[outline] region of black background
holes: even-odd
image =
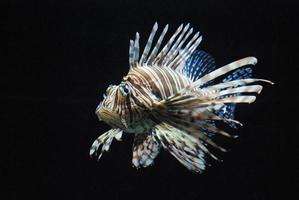
[[[287,147],[298,147],[295,137],[298,132],[298,125],[292,121],[297,118],[295,109],[298,102],[298,92],[296,88],[298,84],[298,12],[299,3],[292,1],[174,1],[167,0],[153,1],[113,1],[90,0],[60,1],[11,1],[1,4],[1,83],[2,87],[1,96],[2,146],[6,155],[1,169],[9,199],[22,199],[26,197],[45,199],[142,199],[146,198],[159,199],[227,199],[231,200],[260,199],[290,199],[289,187],[298,184],[298,169],[293,167],[299,155]],[[182,23],[190,22],[196,30],[200,30],[203,35],[203,41],[200,47],[213,55],[220,66],[246,56],[254,55],[260,60],[254,69],[254,77],[270,79],[275,82],[274,86],[266,85],[254,104],[240,106],[237,112],[237,119],[245,124],[237,131],[241,137],[230,144],[231,152],[221,155],[224,163],[215,163],[203,174],[199,175],[188,171],[167,152],[163,151],[157,158],[153,167],[137,170],[131,167],[131,151],[132,137],[125,137],[123,142],[114,142],[109,153],[105,153],[99,163],[89,157],[89,148],[95,138],[109,129],[109,126],[97,120],[94,111],[108,85],[113,83],[118,84],[120,80],[128,71],[128,48],[129,40],[138,30],[141,35],[141,43],[144,44],[155,21],[159,23],[161,27],[168,23],[172,32]]]

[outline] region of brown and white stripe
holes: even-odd
[[[199,32],[192,35],[193,31],[189,24],[181,24],[159,52],[159,49],[168,30],[167,24],[153,47],[153,42],[159,26],[155,23],[142,53],[140,56],[139,33],[137,32],[134,40],[130,40],[129,51],[129,62],[130,70],[118,86],[112,86],[107,89],[107,95],[96,110],[98,117],[111,125],[112,129],[99,137],[93,144],[90,151],[91,155],[97,152],[98,148],[102,145],[102,152],[108,151],[113,138],[120,140],[123,131],[136,134],[133,146],[133,166],[138,167],[151,165],[158,154],[161,145],[166,149],[185,166],[192,171],[199,172],[203,171],[206,167],[205,154],[217,160],[219,159],[210,152],[204,143],[224,152],[227,151],[215,143],[206,132],[210,132],[232,138],[233,136],[219,129],[213,124],[208,123],[208,121],[227,121],[239,124],[239,122],[226,116],[222,117],[214,112],[220,109],[227,104],[236,103],[252,103],[256,98],[252,93],[260,94],[262,86],[257,84],[247,85],[261,81],[271,83],[273,82],[262,79],[253,79],[249,78],[229,81],[208,86],[204,86],[210,81],[247,65],[255,65],[258,60],[254,57],[247,57],[236,61],[205,74],[201,77],[188,77],[182,72],[187,60],[197,48],[202,39]],[[188,70],[201,70],[202,65]]]
[[[145,65],[150,67],[154,66],[167,67],[175,69],[182,65],[190,56],[195,50],[200,43],[202,39],[198,31],[187,44],[183,48],[183,46],[190,37],[194,29],[190,27],[190,23],[185,25],[181,24],[163,48],[158,54],[158,52],[164,38],[166,34],[168,29],[168,25],[166,25],[158,40],[151,53],[150,52],[153,40],[157,30],[158,30],[158,25],[159,24],[155,23],[152,30],[147,43],[139,61],[139,39],[140,37],[138,32],[136,33],[135,40],[130,40],[129,51],[129,62],[130,68],[134,68],[139,66],[143,66]]]

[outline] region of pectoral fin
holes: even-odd
[[[153,164],[153,162],[160,150],[160,144],[156,139],[152,133],[139,133],[135,135],[133,146],[133,157],[132,162],[134,167],[138,168],[142,166],[142,167],[146,167]]]
[[[122,130],[120,129],[110,129],[110,130],[106,132],[97,138],[92,145],[90,149],[90,156],[92,156],[94,155],[98,157],[98,161],[100,159],[104,151],[108,151],[113,140],[115,138],[118,140],[120,140],[122,136]],[[101,145],[102,147],[100,154],[98,156],[98,150]]]
[[[166,123],[161,123],[155,127],[155,134],[157,138],[164,148],[170,152],[177,160],[190,170],[197,172],[201,172],[205,169],[207,164],[205,160],[205,154],[208,154],[216,159],[216,157],[208,151],[208,149],[197,139],[191,135]]]

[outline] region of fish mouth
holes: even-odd
[[[107,108],[103,106],[99,105],[96,109],[95,113],[97,116],[99,120],[99,121],[103,121],[108,124],[112,127],[115,128],[119,128],[124,130],[126,128],[126,124],[123,123],[119,115],[111,110],[112,109]]]

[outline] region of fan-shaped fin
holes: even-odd
[[[187,61],[186,62],[183,68],[183,73],[193,81],[195,81],[204,75],[208,74],[209,73],[214,70],[215,70],[216,66],[215,60],[207,53],[204,51],[200,50],[198,51],[194,51]]]
[[[210,153],[206,148],[199,140],[183,131],[163,122],[162,124],[155,126],[155,134],[157,138],[161,143],[163,147],[167,150],[181,163],[187,168],[195,172],[201,172],[206,169],[206,164],[204,152],[210,155]]]
[[[133,146],[133,157],[132,162],[134,167],[138,168],[142,166],[142,167],[146,167],[153,164],[154,160],[158,154],[160,150],[160,145],[159,143],[154,137],[151,133],[137,133],[139,134],[135,134],[135,136]]]

